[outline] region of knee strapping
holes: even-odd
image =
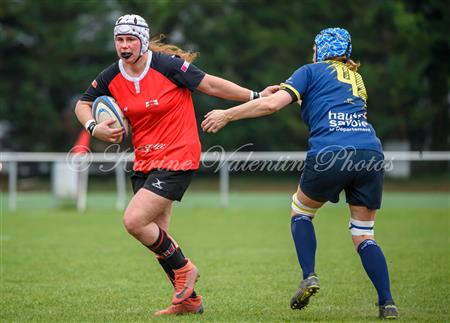
[[[303,215],[307,216],[313,219],[315,215],[318,209],[319,208],[312,208],[305,205],[300,202],[297,197],[297,194],[294,194],[292,198],[291,208],[294,213],[296,214]]]
[[[349,226],[349,231],[350,229],[352,235],[354,236],[369,235],[374,235],[374,221],[363,221],[352,219],[350,219]]]

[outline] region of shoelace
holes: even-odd
[[[184,288],[186,284],[187,280],[187,275],[190,270],[190,268],[185,271],[175,276],[175,290],[178,292]]]
[[[396,306],[394,305],[387,305],[383,307],[386,309],[396,309]]]

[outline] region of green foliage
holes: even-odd
[[[369,116],[382,139],[405,139],[410,141],[414,149],[448,149],[448,101],[449,49],[448,28],[449,6],[443,1],[357,1],[345,0],[338,3],[330,0],[296,2],[260,0],[239,1],[137,0],[113,1],[63,1],[55,5],[54,1],[6,0],[0,4],[0,72],[4,77],[0,85],[0,119],[9,121],[12,127],[6,149],[68,151],[80,128],[73,113],[73,108],[77,98],[88,86],[93,78],[116,59],[112,38],[112,24],[120,14],[132,12],[142,15],[149,21],[152,35],[166,34],[167,41],[201,54],[195,64],[208,73],[226,78],[251,89],[260,90],[270,84],[277,84],[286,80],[298,66],[311,62],[313,38],[318,31],[328,26],[343,26],[352,34],[354,52],[352,56],[362,63],[360,71],[365,80],[369,95]],[[204,150],[219,143],[229,150],[251,142],[254,150],[298,150],[307,148],[307,128],[299,121],[298,105],[293,105],[283,111],[263,119],[242,121],[232,125],[215,135],[201,134]],[[225,108],[236,104],[194,93],[198,120],[211,108]]]

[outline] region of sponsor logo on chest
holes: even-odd
[[[156,106],[160,105],[159,104],[158,100],[156,99],[152,99],[154,100],[150,100],[145,102],[145,106],[146,108],[150,108]]]

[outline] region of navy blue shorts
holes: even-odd
[[[384,174],[384,157],[382,153],[371,150],[340,150],[342,151],[327,152],[311,156],[307,156],[302,174],[300,180],[300,188],[307,196],[314,200],[323,202],[328,201],[335,203],[339,202],[339,195],[342,190],[345,190],[346,200],[348,204],[359,206],[364,206],[370,209],[379,209],[381,205]]]

